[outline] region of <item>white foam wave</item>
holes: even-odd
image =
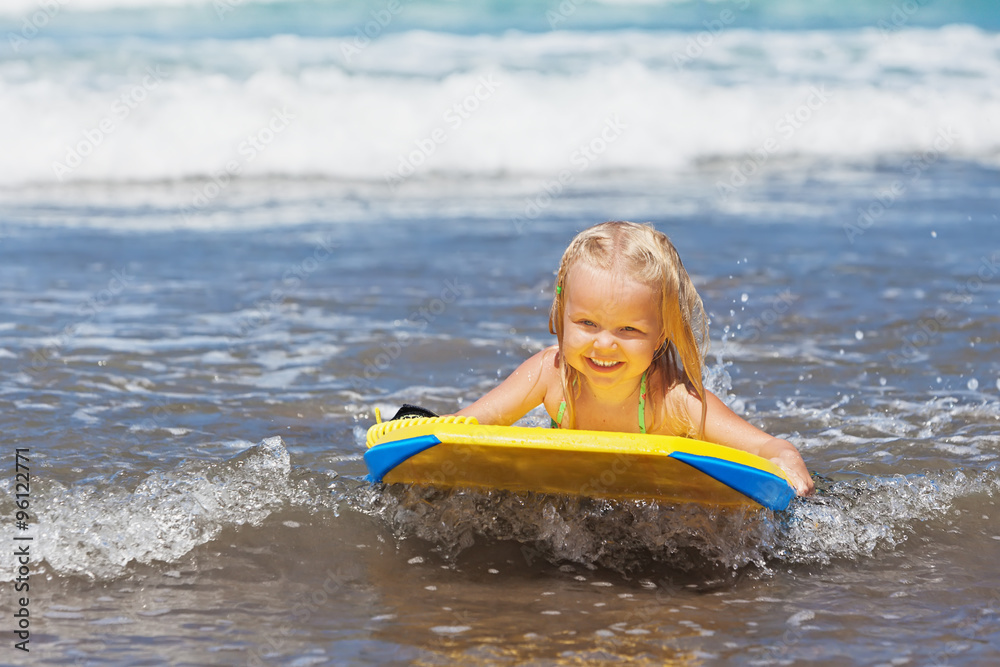
[[[383,518],[400,540],[412,536],[430,541],[444,557],[452,560],[481,540],[513,540],[522,544],[520,551],[528,567],[538,560],[554,562],[569,561],[591,566],[599,565],[623,572],[642,570],[652,562],[667,563],[679,570],[703,569],[729,571],[752,563],[763,564],[775,533],[775,524],[768,519],[769,511],[723,511],[699,505],[661,506],[655,502],[617,502],[538,494],[514,494],[502,491],[444,490],[415,486],[361,487],[349,501],[357,510]]]
[[[889,550],[906,541],[913,532],[915,523],[928,521],[942,516],[958,498],[984,493],[991,494],[1000,489],[1000,480],[994,467],[971,478],[962,472],[882,477],[866,477],[833,483],[820,491],[816,498],[793,503],[784,524],[781,546],[776,553],[780,559],[789,562],[828,563],[836,559],[853,559],[866,558],[881,550]]]
[[[171,471],[149,473],[130,491],[115,476],[104,482],[65,486],[54,482],[33,488],[32,503],[34,539],[32,543],[32,559],[45,562],[49,571],[62,575],[79,575],[101,579],[119,577],[131,563],[173,562],[201,544],[214,539],[224,528],[247,524],[258,525],[273,512],[289,504],[308,505],[322,496],[304,481],[292,479],[289,455],[280,437],[271,437],[229,460],[211,465],[182,465]],[[0,573],[1,580],[10,581],[14,574],[6,570]]]
[[[549,179],[618,170],[674,170],[721,158],[748,172],[787,158],[869,160],[895,154],[901,167],[917,154],[998,163],[1000,154],[1000,63],[995,56],[1000,36],[967,27],[949,27],[938,30],[902,30],[889,40],[874,30],[831,33],[766,33],[736,30],[721,34],[702,55],[679,67],[674,58],[687,49],[687,33],[633,33],[449,36],[414,31],[382,36],[356,55],[344,56],[344,40],[282,36],[257,40],[158,44],[136,40],[114,55],[63,50],[37,37],[21,59],[0,62],[0,94],[5,99],[4,123],[0,125],[0,184],[195,179],[189,198],[193,209],[202,210],[235,178],[273,176],[392,181],[395,186],[433,174],[522,175]]]
[[[655,563],[666,563],[677,570],[706,569],[731,573],[748,566],[768,567],[772,563],[828,563],[838,559],[859,560],[899,546],[913,534],[915,524],[941,518],[960,498],[1000,491],[1000,480],[994,467],[969,478],[962,472],[856,478],[836,482],[822,481],[817,497],[795,500],[786,513],[721,511],[698,505],[662,506],[655,502],[613,502],[556,496],[393,485],[360,488],[350,501],[357,510],[382,518],[400,539],[414,536],[430,541],[443,556],[452,560],[481,540],[516,540],[529,567],[538,558],[555,563],[565,561],[602,566],[624,572],[639,571]]]

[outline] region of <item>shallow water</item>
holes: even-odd
[[[6,446],[0,479],[2,664],[448,664],[993,665],[1000,659],[1000,531],[997,527],[1000,306],[1000,84],[997,13],[993,2],[793,1],[557,3],[413,0],[386,19],[387,3],[137,0],[9,1],[0,16],[0,389]],[[478,397],[551,339],[546,327],[554,269],[576,231],[609,218],[652,222],[674,240],[713,320],[706,384],[746,419],[799,445],[819,490],[782,513],[731,514],[704,508],[370,485],[361,458],[376,408],[389,415],[404,401],[448,413]],[[29,654],[16,649],[21,624],[30,630]],[[30,474],[30,491],[17,486],[17,463]],[[523,423],[546,424],[538,411]]]
[[[153,652],[174,664],[565,663],[789,664],[819,657],[831,664],[989,664],[1000,655],[997,510],[997,304],[995,172],[963,163],[941,163],[929,181],[851,243],[844,225],[885,178],[877,169],[772,171],[737,201],[720,207],[711,170],[676,179],[653,191],[640,178],[579,184],[527,230],[495,212],[516,209],[526,190],[514,182],[479,183],[460,194],[431,184],[389,200],[366,196],[362,187],[320,182],[266,204],[257,198],[286,187],[274,180],[230,196],[218,214],[232,223],[170,230],[170,187],[77,188],[46,208],[28,191],[5,194],[2,281],[6,321],[0,336],[9,466],[17,446],[31,450],[31,663],[140,664]],[[676,242],[712,317],[709,386],[751,421],[799,444],[820,491],[779,515],[732,516],[709,510],[545,497],[372,486],[363,480],[364,434],[378,406],[387,414],[404,401],[447,412],[476,397],[550,339],[545,329],[553,267],[574,230],[612,216],[653,221]],[[14,514],[12,474],[2,481],[4,517]],[[131,201],[160,201],[161,210],[138,211]]]

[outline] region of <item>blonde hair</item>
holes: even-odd
[[[649,225],[620,221],[612,221],[599,224],[582,231],[571,242],[563,255],[556,280],[556,287],[549,320],[549,331],[556,335],[561,351],[563,342],[563,319],[565,310],[567,277],[570,269],[577,264],[583,262],[600,269],[613,271],[651,287],[659,300],[660,336],[648,378],[668,390],[681,382],[701,400],[702,410],[699,424],[696,428],[684,411],[667,410],[667,417],[676,432],[703,438],[706,413],[705,391],[702,379],[704,361],[708,340],[708,324],[702,301],[669,238]],[[561,380],[571,429],[575,424],[575,399],[579,392],[577,372],[560,358]],[[659,411],[655,401],[650,404],[655,427]]]

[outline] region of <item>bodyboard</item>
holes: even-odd
[[[782,470],[768,460],[738,449],[681,437],[611,432],[481,425],[472,417],[405,418],[378,423],[368,430],[365,458],[371,482],[399,483],[574,495],[620,500],[624,499],[743,507],[759,505],[775,511],[785,510],[795,493]]]

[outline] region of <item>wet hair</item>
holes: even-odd
[[[704,362],[708,341],[708,324],[702,302],[670,239],[650,225],[619,221],[600,223],[581,232],[571,242],[563,255],[557,275],[555,292],[549,319],[549,331],[555,335],[562,350],[567,277],[570,269],[580,263],[610,271],[651,287],[659,300],[660,338],[650,369],[650,380],[668,390],[681,382],[701,401],[702,411],[699,425],[692,424],[685,410],[682,415],[668,409],[666,416],[674,431],[694,437],[703,438],[707,406],[702,378]],[[580,389],[576,370],[560,358],[561,378],[570,427],[575,425],[575,401]],[[654,426],[659,414],[659,407],[654,400],[651,404]]]

